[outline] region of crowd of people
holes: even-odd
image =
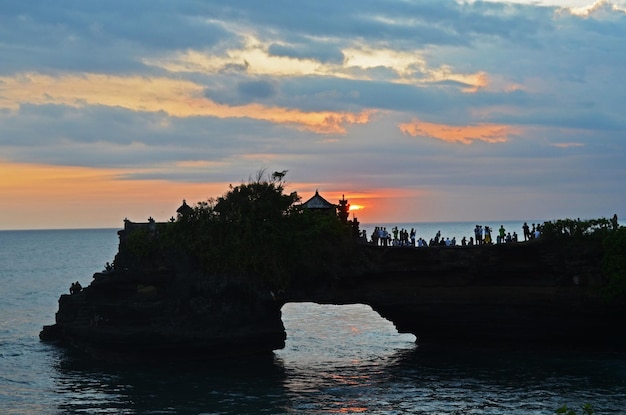
[[[420,237],[416,239],[416,231],[414,227],[409,230],[395,226],[389,232],[386,227],[376,226],[371,235],[369,242],[377,246],[421,247],[440,246],[458,246],[488,245],[494,243],[493,234],[493,229],[489,226],[476,225],[473,231],[475,234],[468,239],[464,236],[459,243],[455,237],[443,237],[440,230],[435,236],[428,241]],[[517,232],[507,232],[502,224],[495,234],[495,244],[519,242]],[[531,228],[525,221],[522,227],[524,241],[540,238],[541,233],[541,225],[533,223]],[[366,230],[362,232],[363,238],[367,240]]]

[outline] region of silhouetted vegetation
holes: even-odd
[[[331,276],[340,269],[340,265],[353,259],[354,242],[351,236],[351,230],[334,215],[322,214],[303,209],[299,203],[300,199],[296,192],[285,194],[284,173],[268,176],[261,170],[256,178],[229,189],[223,196],[198,203],[190,213],[166,224],[159,224],[157,237],[137,234],[129,238],[129,243],[136,254],[147,255],[154,250],[191,258],[209,275],[223,275],[235,277],[257,278],[277,289],[285,288],[289,283],[289,277],[297,274],[299,278],[310,278],[320,274]]]
[[[608,300],[612,300],[618,297],[626,295],[626,227],[621,227],[616,230],[608,234],[603,240],[604,255],[603,258],[603,271],[608,280],[608,284],[605,286],[603,294]]]
[[[190,212],[169,223],[157,223],[153,231],[143,228],[130,233],[127,239],[127,249],[134,257],[132,261],[143,266],[149,262],[156,266],[165,258],[189,258],[207,275],[255,278],[277,289],[286,288],[295,274],[302,279],[331,278],[348,267],[358,264],[359,260],[351,227],[339,220],[336,215],[322,214],[303,208],[296,192],[285,194],[284,172],[267,175],[261,170],[256,178],[229,189],[223,196],[198,203]],[[608,301],[626,295],[626,228],[618,226],[616,219],[599,218],[589,220],[567,219],[545,222],[541,228],[541,240],[560,241],[565,244],[582,240],[603,250],[603,274],[607,281],[602,288],[602,294]]]
[[[542,226],[541,232],[542,238],[551,239],[576,238],[602,238],[609,234],[613,227],[611,220],[603,218],[584,220],[578,219],[561,219],[554,221],[545,222]]]
[[[559,240],[564,243],[571,239],[582,240],[589,244],[599,244],[603,250],[602,265],[603,274],[607,280],[606,284],[602,287],[602,295],[608,302],[626,295],[626,228],[618,226],[616,217],[612,220],[604,218],[585,220],[564,219],[544,223],[542,229],[542,238],[550,240]]]

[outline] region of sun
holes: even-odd
[[[350,205],[349,211],[355,211],[364,209],[364,206],[360,205]]]

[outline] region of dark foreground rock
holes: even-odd
[[[626,306],[623,299],[608,300],[603,290],[607,280],[602,273],[602,246],[573,241],[537,241],[522,243],[469,247],[413,248],[388,248],[364,247],[369,269],[358,275],[344,275],[331,285],[306,286],[292,292],[290,301],[312,301],[320,303],[367,303],[382,316],[394,323],[398,331],[415,334],[419,344],[474,345],[504,345],[516,347],[585,348],[612,350],[626,350]]]
[[[281,306],[288,302],[312,302],[332,304],[364,303],[394,323],[399,331],[415,334],[419,343],[467,346],[475,344],[561,347],[588,347],[626,351],[625,302],[621,300],[608,303],[600,291],[605,282],[601,266],[602,246],[573,242],[532,241],[534,242],[486,246],[419,248],[382,248],[365,245],[358,247],[359,265],[305,279],[293,275],[289,288],[276,292],[253,278],[208,277],[188,260],[167,257],[133,266],[133,259],[120,247],[114,271],[94,274],[93,282],[79,293],[61,296],[55,324],[43,328],[40,339],[72,346],[95,356],[109,358],[204,359],[237,355],[267,353],[284,347],[285,331],[281,319]]]
[[[236,356],[267,353],[284,347],[285,331],[281,319],[280,304],[275,301],[267,291],[256,290],[240,281],[227,281],[218,278],[204,279],[189,273],[171,270],[155,270],[150,272],[116,271],[95,274],[93,282],[79,293],[60,296],[55,325],[45,327],[39,336],[42,340],[59,342],[76,348],[96,357],[108,359],[209,359],[227,356]]]

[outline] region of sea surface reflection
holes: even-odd
[[[567,353],[540,353],[528,351],[477,350],[458,347],[430,349],[416,346],[411,335],[398,335],[390,323],[380,318],[367,306],[321,306],[313,304],[287,304],[283,310],[288,339],[286,348],[266,357],[179,364],[164,363],[156,365],[100,363],[68,351],[47,351],[51,354],[57,353],[51,394],[57,413],[130,414],[324,414],[351,413],[388,414],[550,414],[563,403],[574,407],[590,402],[601,414],[623,413],[626,394],[626,357],[622,355]]]
[[[103,414],[107,413],[140,414],[180,414],[223,413],[238,414],[263,412],[275,413],[275,398],[284,396],[284,372],[280,364],[276,364],[273,357],[242,359],[231,361],[214,361],[203,363],[122,364],[106,364],[68,352],[57,367],[56,390],[58,397],[57,408],[60,413],[78,413]]]

